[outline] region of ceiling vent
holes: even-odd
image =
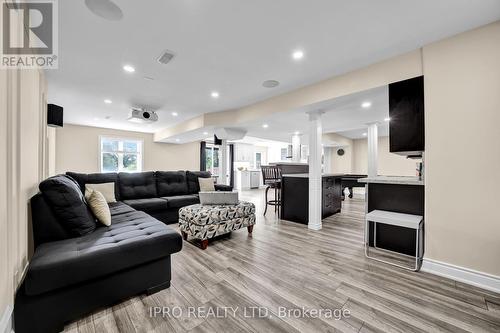
[[[175,55],[170,51],[167,50],[163,52],[157,60],[160,64],[166,64],[170,62],[174,57]]]

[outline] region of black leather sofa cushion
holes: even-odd
[[[80,237],[42,244],[37,249],[31,261],[25,280],[25,291],[27,295],[37,295],[53,290],[91,280],[164,257],[179,251],[182,247],[182,238],[178,233],[161,222],[142,212],[136,211],[113,216],[111,227],[99,227],[93,233]]]
[[[218,191],[232,191],[233,189],[233,187],[229,185],[221,184],[214,184],[215,190]]]
[[[153,172],[144,172],[140,173],[118,173],[119,180],[120,196],[121,200],[152,198],[158,197],[156,188],[155,173]]]
[[[57,219],[48,203],[41,193],[38,193],[31,198],[30,202],[32,213],[32,223],[34,243],[35,248],[42,243],[60,240],[67,239],[72,237],[68,230],[65,229]]]
[[[167,200],[160,198],[149,198],[145,199],[139,199],[125,200],[122,202],[137,210],[148,212],[152,212],[157,211],[169,209],[168,208]]]
[[[109,203],[108,205],[110,209],[111,216],[113,216],[131,212],[136,211],[135,209],[126,204],[122,202],[116,202],[114,203]]]
[[[186,171],[156,171],[156,180],[158,196],[163,197],[188,194],[188,189],[186,175]]]
[[[58,175],[49,178],[40,183],[39,188],[47,202],[51,206],[58,221],[72,236],[79,236],[87,234],[95,230],[96,226],[94,218],[85,201],[83,194],[75,180],[68,176],[64,175]]]
[[[206,171],[187,171],[186,174],[188,186],[188,193],[191,194],[198,194],[200,190],[198,178],[210,178],[211,176],[210,172]]]
[[[118,179],[118,173],[93,173],[89,174],[83,173],[68,172],[65,174],[76,180],[80,187],[82,193],[85,193],[85,184],[94,184],[111,183],[111,182],[115,184],[115,197],[118,202],[120,199]]]
[[[168,202],[168,207],[171,208],[179,208],[190,205],[200,203],[199,196],[194,194],[190,194],[192,195],[184,195],[176,196],[164,197]]]

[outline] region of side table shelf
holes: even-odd
[[[365,235],[364,239],[365,253],[366,257],[374,260],[396,266],[402,268],[414,271],[419,271],[423,253],[423,217],[418,215],[400,213],[383,210],[374,210],[366,214],[365,221]],[[369,239],[368,235],[370,222],[374,223],[374,244],[374,248],[394,253],[395,252],[381,248],[377,248],[377,237],[376,232],[377,228],[377,224],[384,224],[413,229],[416,231],[415,263],[414,267],[408,267],[392,262],[370,256],[369,251]],[[408,255],[398,253],[401,255],[408,256]]]

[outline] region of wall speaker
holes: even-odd
[[[63,127],[63,107],[53,104],[48,104],[47,107],[47,125],[53,127]]]

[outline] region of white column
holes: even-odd
[[[293,134],[292,137],[292,162],[297,163],[299,163],[301,159],[301,134]]]
[[[367,138],[368,142],[367,144],[368,148],[368,177],[374,177],[378,176],[378,123],[369,123],[368,126]]]
[[[324,165],[324,173],[331,173],[332,171],[333,156],[334,148],[332,147],[325,147],[327,146],[323,147]]]
[[[219,162],[220,168],[219,183],[227,185],[228,164],[227,143],[227,141],[228,140],[224,139],[220,141],[222,141],[222,145],[220,147],[220,155],[221,159]]]
[[[321,119],[322,111],[313,111],[308,112],[309,116],[309,203],[308,228],[314,230],[320,230],[322,227],[322,183],[321,164],[322,150],[322,123]]]

